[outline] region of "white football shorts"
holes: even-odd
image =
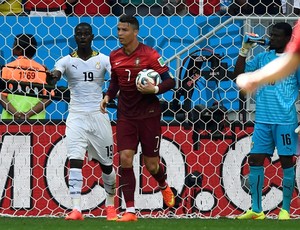
[[[67,118],[66,125],[66,136],[68,155],[68,159],[76,159],[83,160],[87,151],[89,160],[94,159],[98,160],[102,164],[106,166],[112,165],[113,161],[113,143],[112,130],[108,115],[107,114],[103,114],[99,111],[100,112],[93,112],[86,114],[70,112]]]

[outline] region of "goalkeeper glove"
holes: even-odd
[[[239,55],[243,57],[247,57],[247,55],[251,48],[255,47],[257,44],[258,43],[251,42],[249,41],[249,37],[260,37],[256,34],[252,33],[246,33],[246,35],[245,35],[242,43],[242,47],[239,51]]]

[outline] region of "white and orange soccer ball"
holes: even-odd
[[[155,70],[151,69],[143,69],[143,70],[139,72],[136,78],[136,86],[139,83],[143,85],[147,84],[147,81],[154,85],[158,85],[159,84],[161,80],[160,76]]]

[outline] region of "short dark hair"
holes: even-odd
[[[275,29],[283,30],[285,34],[285,36],[290,37],[292,36],[292,30],[293,32],[292,26],[288,23],[284,22],[281,22],[274,24],[275,25],[271,28],[277,28]]]
[[[139,23],[136,17],[128,15],[124,15],[126,14],[122,15],[119,19],[119,22],[124,23],[128,23],[130,24],[132,28],[139,30]]]
[[[88,27],[91,32],[92,32],[92,26],[89,24],[85,22],[82,22],[78,24],[75,28],[75,32],[76,34],[76,30],[81,26],[86,27]]]
[[[23,51],[23,55],[29,58],[31,58],[35,55],[37,48],[37,42],[35,38],[32,34],[17,34],[15,38],[15,48],[21,49]]]

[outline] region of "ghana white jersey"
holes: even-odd
[[[111,68],[110,64],[109,57],[105,55],[95,51],[94,50],[92,56],[88,60],[84,60],[78,57],[77,52],[73,52],[73,53],[64,57],[57,61],[55,65],[55,69],[61,72],[66,78],[68,82],[68,86],[70,90],[71,96],[69,107],[69,112],[88,112],[99,111],[100,103],[103,97],[102,92],[102,88],[104,81],[104,76],[107,71],[110,75]]]

